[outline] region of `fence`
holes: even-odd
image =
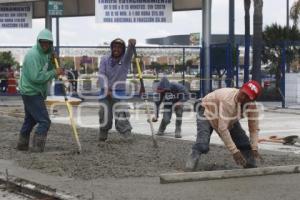
[[[155,84],[156,80],[163,76],[167,75],[171,81],[179,82],[185,85],[192,92],[197,93],[197,97],[200,95],[201,81],[202,74],[200,69],[202,49],[198,47],[182,46],[160,46],[158,47],[137,47],[138,54],[142,61],[142,65],[146,84],[146,89],[151,92]],[[61,65],[71,71],[75,69],[86,75],[78,80],[78,89],[87,92],[97,92],[97,74],[99,63],[101,57],[108,54],[110,50],[108,46],[62,46],[60,49],[60,57]],[[238,47],[232,48],[229,44],[225,43],[223,44],[215,44],[211,46],[211,78],[210,76],[212,90],[222,87],[227,87],[232,86],[239,87],[239,82],[242,82],[242,77],[238,76],[239,70],[239,52]],[[11,51],[13,54],[21,63],[26,53],[31,47],[27,46],[19,47],[10,46],[6,47],[0,47],[0,52],[7,51]],[[128,75],[128,82],[138,82],[137,79],[134,61]],[[15,78],[18,79],[21,72],[17,71]],[[54,87],[50,90],[55,93]],[[1,83],[5,82],[3,76]],[[220,73],[224,74],[226,76],[220,76]],[[5,95],[2,90],[1,95]],[[73,81],[71,77],[69,81]]]

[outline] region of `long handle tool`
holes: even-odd
[[[68,112],[71,125],[73,131],[73,135],[76,141],[78,148],[78,149],[77,153],[80,154],[82,149],[81,146],[81,145],[78,134],[75,122],[73,118],[72,106],[70,104],[68,100],[68,96],[67,98],[65,87],[62,88],[64,88],[63,90],[64,98],[67,109]],[[56,68],[60,68],[59,64],[58,63],[57,58],[54,58],[55,66]]]
[[[153,145],[156,149],[158,147],[157,140],[156,142],[156,137],[154,131],[153,123],[152,122],[152,118],[150,112],[148,101],[146,98],[143,98],[143,94],[145,93],[145,88],[142,73],[140,64],[139,60],[140,61],[138,57],[137,58],[136,48],[134,47],[133,51],[136,64],[138,72],[138,76],[140,81],[141,88],[140,90],[140,94],[144,101],[145,102],[146,112],[148,120],[147,120],[150,125],[152,141],[153,141]]]

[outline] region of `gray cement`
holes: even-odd
[[[94,199],[198,199],[263,199],[261,194],[271,199],[299,199],[299,175],[289,175],[261,177],[190,183],[175,184],[163,186],[159,184],[159,174],[169,172],[182,172],[184,168],[185,158],[189,152],[193,142],[162,137],[158,138],[159,149],[153,148],[151,138],[144,135],[136,135],[130,140],[120,137],[114,130],[109,136],[109,140],[104,143],[98,142],[96,129],[82,128],[78,130],[83,149],[82,155],[76,154],[77,147],[72,137],[72,131],[68,125],[52,124],[44,153],[17,152],[15,148],[19,130],[24,119],[0,116],[0,159],[11,161],[0,162],[1,171],[8,169],[14,174],[47,185],[82,196],[82,199],[94,197]],[[198,170],[219,170],[240,168],[234,162],[231,156],[223,146],[211,145],[209,154],[201,156]],[[272,166],[300,164],[300,156],[290,153],[276,153],[268,151],[261,151],[264,161],[258,166]]]

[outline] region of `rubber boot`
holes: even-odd
[[[164,134],[164,130],[165,131],[167,125],[163,122],[165,121],[162,121],[159,127],[158,131],[156,135],[161,136],[165,135]]]
[[[107,140],[108,136],[108,131],[106,130],[100,130],[99,133],[99,141],[103,142]]]
[[[200,157],[200,153],[196,150],[192,150],[188,156],[187,161],[186,159],[185,171],[195,171]]]
[[[33,139],[32,152],[39,153],[45,152],[44,151],[47,135],[45,134],[39,134],[35,133],[33,137]]]
[[[257,167],[255,158],[254,157],[251,151],[252,150],[245,150],[241,151],[241,152],[246,160],[247,164],[246,162],[246,166],[243,167],[245,168],[255,168]]]
[[[125,131],[124,133],[120,133],[121,136],[125,139],[130,139],[132,136],[131,130],[127,130],[129,131]]]
[[[181,133],[181,128],[177,128],[176,126],[175,133],[175,138],[182,138]]]
[[[28,151],[29,149],[29,143],[30,135],[26,136],[25,136],[21,134],[19,134],[19,138],[17,146],[17,150],[22,151]]]

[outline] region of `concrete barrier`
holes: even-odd
[[[265,167],[259,168],[244,169],[226,170],[211,171],[193,172],[172,173],[166,174],[161,174],[160,177],[160,184],[173,183],[183,182],[200,181],[213,180],[220,179],[235,178],[244,177],[259,176],[268,175],[283,174],[300,173],[300,165],[290,165],[288,166]]]

